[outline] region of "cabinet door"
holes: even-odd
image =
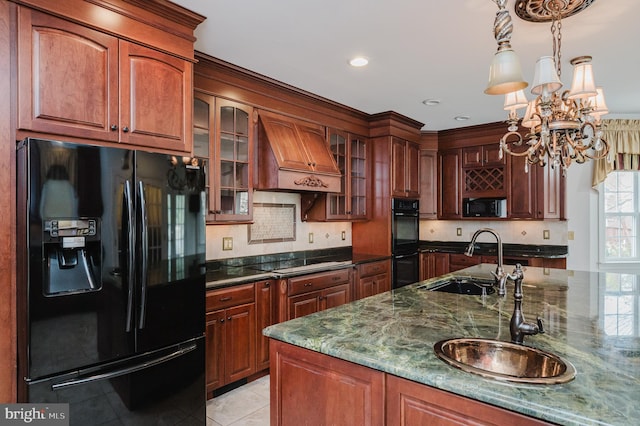
[[[312,291],[314,292],[307,293],[297,296],[290,297],[288,300],[289,309],[288,310],[288,320],[297,318],[317,312],[321,310],[320,299],[321,295],[321,291]]]
[[[538,188],[542,188],[537,190],[538,196],[537,204],[538,218],[545,219],[564,219],[565,189],[565,179],[562,175],[560,167],[552,168],[549,163],[545,167],[533,166],[529,168],[538,167]]]
[[[120,105],[120,140],[125,143],[144,146],[190,152],[192,148],[192,140],[190,136],[192,129],[192,63],[152,49],[124,41],[120,41],[120,71],[119,75]]]
[[[437,155],[436,151],[421,150],[420,153],[420,204],[419,202],[420,217],[427,219],[437,219],[437,163],[436,161]]]
[[[345,304],[351,301],[351,284],[344,284],[329,288],[323,291],[322,298],[322,302],[321,309],[327,309]]]
[[[253,108],[242,104],[217,98],[216,103],[215,135],[212,148],[215,156],[211,173],[214,181],[214,190],[210,202],[210,206],[216,221],[250,221],[252,216],[252,169],[253,143]]]
[[[369,193],[369,143],[365,138],[356,136],[350,136],[350,162],[348,166],[350,182],[349,188],[350,192],[350,199],[349,214],[351,219],[366,219],[368,216],[368,208],[367,208]]]
[[[525,157],[511,156],[509,163],[510,183],[508,198],[508,217],[513,218],[527,218],[532,219],[537,217],[537,180],[538,166],[529,166],[528,172],[525,172],[525,165],[526,161]]]
[[[461,218],[460,175],[461,166],[460,159],[460,149],[443,151],[439,155],[439,185],[438,214],[440,219]]]
[[[405,165],[405,141],[398,138],[393,138],[391,146],[391,188],[393,197],[406,197],[406,185],[405,178],[406,174]]]
[[[377,294],[376,284],[377,284],[374,276],[360,278],[358,283],[357,296],[359,299],[371,296]]]
[[[92,139],[118,141],[118,40],[111,36],[44,14],[19,7],[18,36],[18,97],[19,101],[18,127],[22,129]]]
[[[207,393],[224,385],[224,324],[225,320],[224,311],[215,311],[206,313],[206,360],[205,364],[206,378],[206,383]]]
[[[257,324],[256,355],[256,371],[260,371],[269,368],[269,342],[267,337],[262,334],[262,329],[275,323],[275,317],[274,302],[275,292],[274,288],[275,284],[275,280],[267,280],[256,283],[256,320]]]
[[[260,116],[260,120],[264,128],[278,165],[283,169],[304,170],[312,171],[311,162],[304,147],[300,144],[290,143],[299,139],[296,126],[292,121],[284,120],[261,111]]]
[[[255,370],[255,304],[253,303],[226,309],[225,314],[226,318],[225,327],[225,378],[227,383],[230,383],[253,374]]]
[[[320,173],[330,173],[334,174],[339,172],[338,168],[326,142],[325,128],[321,126],[316,126],[299,122],[296,126],[300,136],[305,142],[305,146],[307,150],[308,156],[311,161],[311,169]]]
[[[405,189],[407,197],[416,198],[420,196],[420,181],[419,168],[420,154],[419,147],[416,143],[407,142],[405,146]]]
[[[348,179],[349,174],[348,165],[348,135],[344,132],[331,129],[329,132],[329,146],[335,161],[341,174],[341,192],[337,193],[331,193],[327,194],[327,219],[346,219],[348,216],[348,204],[349,200],[348,195],[350,183]]]

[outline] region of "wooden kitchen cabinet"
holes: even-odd
[[[439,219],[459,219],[462,217],[461,208],[462,201],[460,180],[461,172],[461,161],[462,153],[460,149],[451,149],[438,152],[438,175],[439,179],[438,216]]]
[[[422,425],[439,425],[443,426],[464,425],[529,425],[533,426],[544,425],[548,423],[500,408],[401,378],[386,374],[386,424],[399,426]]]
[[[341,221],[366,220],[369,212],[368,206],[370,187],[370,145],[366,138],[334,129],[328,129],[328,143],[335,161],[341,173],[341,191],[337,193],[302,193],[302,217],[308,221]]]
[[[438,196],[437,150],[420,150],[420,193],[419,214],[421,219],[437,219]]]
[[[420,255],[420,280],[424,280],[440,276],[450,272],[449,257],[449,253],[429,252],[422,252]]]
[[[206,378],[208,394],[220,387],[249,376],[256,371],[256,320],[255,285],[253,283],[222,289],[208,291],[206,295]]]
[[[256,372],[269,369],[269,339],[261,333],[263,329],[271,325],[275,324],[276,320],[275,313],[275,297],[276,293],[275,280],[263,280],[255,283],[256,303],[256,330],[257,334],[256,347]]]
[[[281,280],[278,298],[278,320],[281,322],[296,318],[353,301],[351,275],[351,267],[337,270],[304,275]]]
[[[356,268],[356,276],[355,280],[356,284],[355,294],[355,298],[359,299],[391,290],[391,279],[390,275],[391,265],[391,260],[382,260],[373,262],[358,264]]]
[[[68,21],[20,6],[18,16],[18,128],[52,134],[185,152],[191,152],[192,92],[192,62]]]
[[[255,121],[253,107],[213,96],[196,90],[194,94],[194,156],[206,159],[208,166],[208,180],[206,188],[209,209],[207,217],[208,222],[249,222],[252,218],[254,125]]]
[[[495,143],[491,144],[474,146],[462,148],[462,161],[461,194],[463,198],[500,197],[507,198],[506,167],[506,159],[499,159],[499,145]]]
[[[391,153],[392,157],[391,162],[391,193],[392,197],[408,198],[418,198],[420,195],[419,156],[419,145],[413,142],[394,137],[393,136],[391,146]]]

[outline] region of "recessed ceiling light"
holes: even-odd
[[[427,106],[435,106],[439,105],[441,101],[438,99],[427,99],[421,102]]]
[[[367,65],[369,61],[368,60],[367,58],[363,57],[355,57],[349,61],[349,64],[354,67],[362,67]]]
[[[460,115],[462,116],[456,116],[454,119],[457,121],[465,121],[470,119],[470,117],[465,115]]]

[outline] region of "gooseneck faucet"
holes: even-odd
[[[524,275],[521,264],[517,264],[512,274],[507,274],[507,278],[514,281],[515,285],[514,296],[514,310],[511,319],[510,324],[511,342],[519,344],[523,344],[525,334],[526,335],[535,335],[539,333],[544,333],[542,319],[538,317],[536,324],[526,322],[522,310],[522,301],[523,297],[522,288],[522,284],[524,277]]]
[[[496,285],[498,286],[498,294],[503,297],[506,293],[506,281],[507,275],[504,270],[503,265],[503,251],[501,238],[495,229],[488,228],[481,228],[474,233],[470,242],[464,254],[470,257],[473,255],[474,247],[476,240],[481,233],[489,233],[494,235],[497,241],[497,246],[498,264],[495,273],[491,272],[494,276]]]

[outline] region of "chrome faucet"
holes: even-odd
[[[506,293],[506,281],[507,275],[504,270],[503,265],[503,251],[501,239],[497,231],[490,228],[481,228],[474,233],[470,242],[464,254],[470,257],[473,255],[474,245],[478,236],[483,233],[489,233],[495,236],[497,243],[498,264],[495,273],[492,272],[496,284],[498,288],[498,294],[503,297]]]
[[[524,278],[523,270],[521,265],[517,264],[512,274],[507,274],[507,278],[514,281],[515,285],[514,296],[514,310],[511,319],[510,324],[511,342],[519,344],[523,344],[525,334],[526,335],[535,335],[544,332],[542,320],[539,316],[537,319],[537,324],[529,323],[526,322],[522,310],[522,301],[523,297],[522,288],[522,282]]]

